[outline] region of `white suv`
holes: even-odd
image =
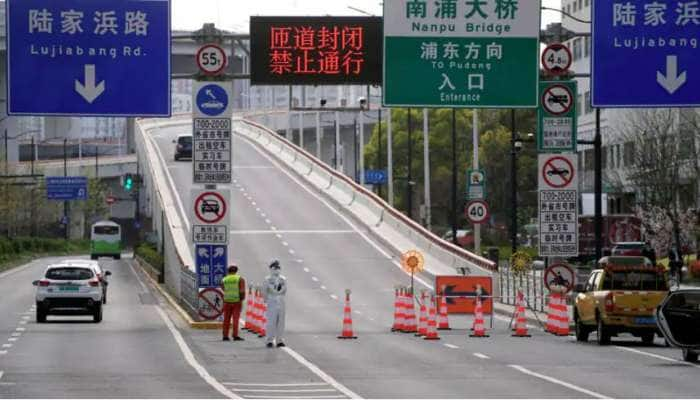
[[[34,281],[33,285],[37,286],[36,297],[36,322],[41,323],[46,322],[47,315],[62,315],[73,314],[93,316],[93,321],[97,323],[102,320],[102,310],[103,290],[99,279],[91,266],[80,264],[62,263],[48,266],[43,279]]]
[[[63,260],[62,263],[74,265],[85,265],[90,266],[100,282],[103,289],[103,295],[102,304],[107,304],[107,293],[108,279],[107,277],[111,276],[111,272],[107,270],[103,270],[99,265],[98,261],[94,260],[82,259]]]

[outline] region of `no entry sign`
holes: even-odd
[[[199,293],[198,302],[198,312],[201,317],[208,320],[214,320],[223,314],[223,294],[220,289],[212,288],[203,290]]]
[[[215,224],[228,225],[228,206],[230,195],[230,190],[195,190],[192,191],[192,201],[193,222],[196,224]]]
[[[575,177],[576,173],[574,164],[576,163],[575,155],[561,154],[563,155],[540,155],[540,187],[546,188],[563,189],[571,187]]]

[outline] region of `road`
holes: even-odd
[[[359,227],[242,138],[234,138],[235,181],[232,188],[232,253],[249,283],[260,283],[272,258],[280,260],[288,282],[286,349],[266,349],[262,340],[245,333],[246,342],[222,342],[220,332],[189,329],[137,268],[132,268],[129,259],[102,262],[114,275],[104,321],[100,324],[72,322],[35,323],[32,314],[33,289],[30,282],[38,277],[48,261],[41,260],[0,277],[0,289],[5,295],[0,305],[0,332],[0,397],[150,398],[154,397],[337,398],[357,397],[378,398],[623,398],[696,397],[700,366],[679,362],[680,351],[663,347],[660,340],[653,346],[644,346],[636,339],[622,337],[607,347],[577,343],[570,337],[555,337],[531,328],[532,338],[511,338],[507,318],[496,318],[490,338],[469,338],[466,320],[452,319],[454,330],[441,333],[443,339],[432,342],[404,334],[388,332],[393,318],[393,285],[408,283],[408,278],[382,248],[375,246]],[[184,206],[190,202],[191,163],[172,161],[172,139],[188,128],[168,128],[154,136]],[[358,340],[342,341],[335,338],[341,331],[343,292],[351,288],[354,325]],[[429,278],[422,276],[418,285],[430,284]]]

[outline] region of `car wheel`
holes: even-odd
[[[683,349],[683,360],[689,362],[697,362],[698,360],[698,356],[699,356],[698,352],[688,349]]]
[[[119,254],[116,255],[115,254],[113,258],[116,260],[120,260],[121,259],[121,255]]]
[[[641,337],[643,344],[648,345],[653,345],[654,341],[655,334],[653,333],[645,333],[641,335]]]
[[[107,292],[105,291],[104,290],[103,295],[102,304],[107,304]]]
[[[46,321],[46,316],[47,318],[46,312],[37,307],[36,314],[36,322],[39,323],[45,323]]]
[[[93,313],[93,322],[98,323],[102,321],[102,308],[101,304],[99,304],[94,308]]]
[[[175,155],[174,158],[175,161],[179,161],[180,157],[177,155]]]
[[[580,320],[576,314],[575,317],[575,330],[576,340],[580,342],[587,342],[589,337],[590,331]]]
[[[91,260],[96,260],[98,259],[97,255],[92,255],[90,256]]]
[[[607,328],[602,320],[599,316],[597,319],[597,343],[602,346],[603,345],[607,345],[610,343],[610,339],[611,335],[608,328]]]

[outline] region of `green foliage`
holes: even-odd
[[[76,254],[89,252],[89,240],[70,240],[36,237],[29,237],[3,238],[0,239],[0,270],[6,264],[28,257],[34,257],[46,255]]]
[[[140,257],[154,268],[161,269],[164,263],[164,258],[158,251],[155,246],[147,243],[143,243],[136,247],[135,251],[135,255]]]
[[[511,208],[510,156],[511,152],[511,110],[487,110],[479,112],[480,152],[480,164],[486,173],[486,199],[491,207],[491,212],[496,223],[509,225]],[[434,226],[450,226],[452,174],[452,109],[430,109],[429,114],[432,221]],[[518,153],[518,214],[519,226],[524,226],[535,215],[537,203],[537,156],[535,143],[524,143],[523,149]],[[393,152],[394,162],[395,206],[402,211],[407,209],[408,144],[407,121],[408,114],[407,109],[392,109]],[[458,109],[456,112],[458,227],[470,229],[462,211],[466,201],[466,174],[472,163],[472,110]],[[411,109],[413,154],[412,163],[414,216],[418,216],[418,206],[423,203],[424,179],[423,153],[424,149],[423,131],[423,111],[418,109]],[[365,165],[369,168],[386,168],[386,125],[382,124],[382,146],[380,159],[378,142],[379,138],[378,125],[374,127],[371,138],[365,150]],[[535,132],[536,113],[529,110],[517,110],[516,115],[516,132]],[[521,133],[522,139],[528,140],[526,133]]]

